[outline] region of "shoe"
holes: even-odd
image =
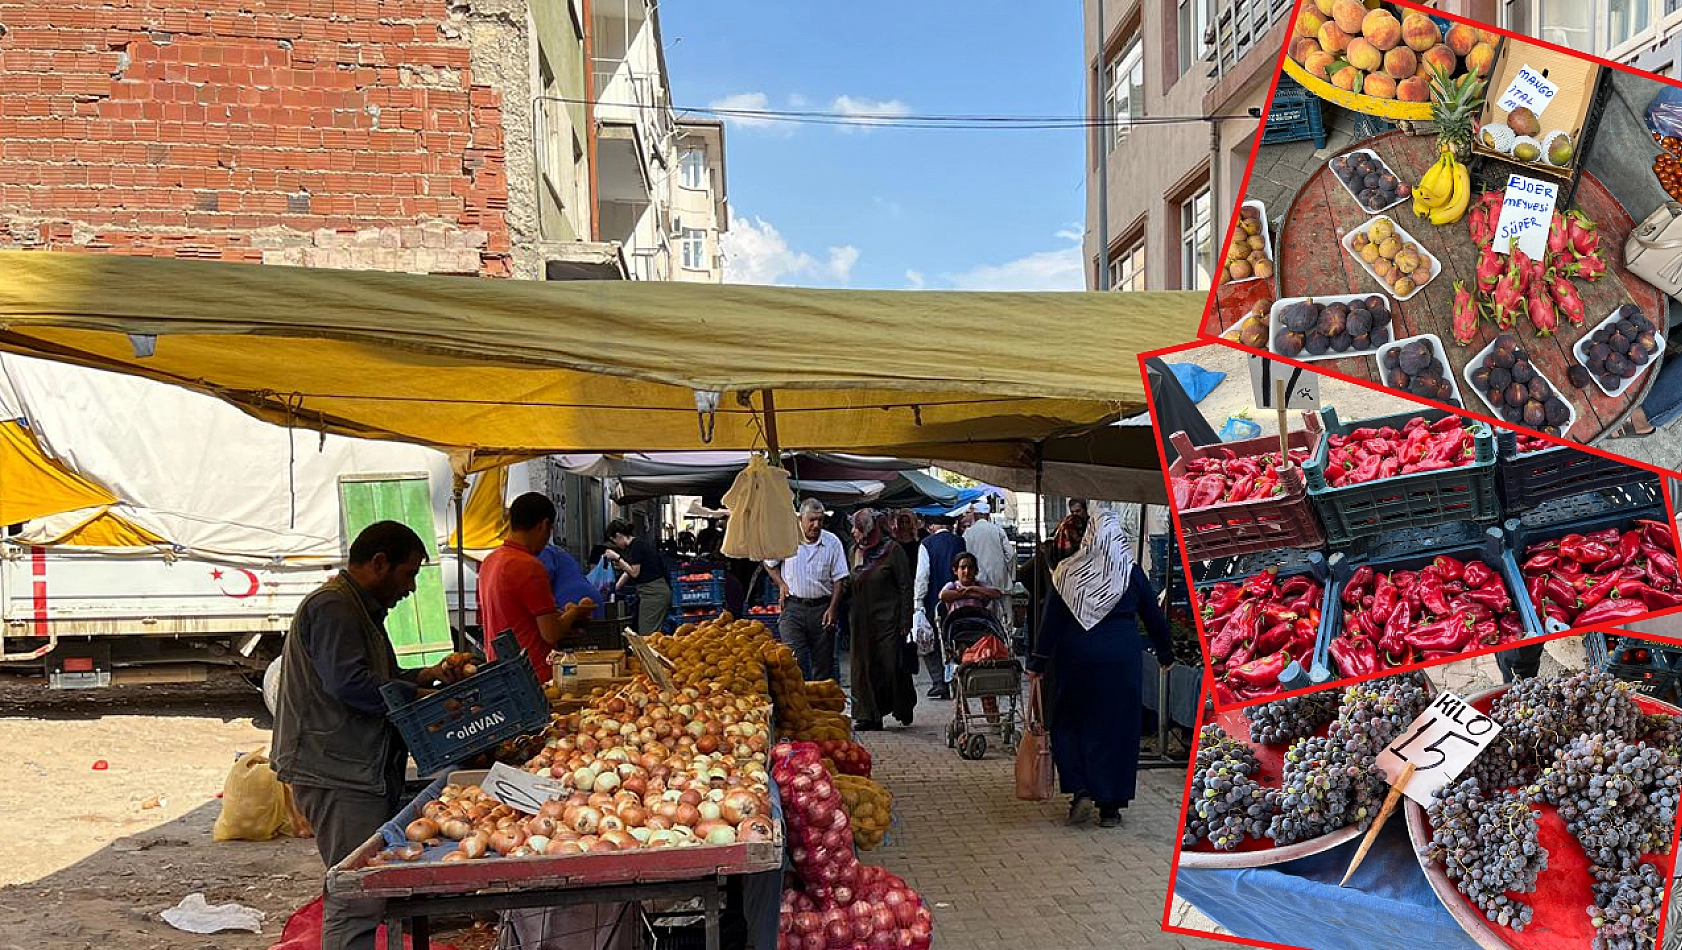
[[[1092,799],[1084,795],[1076,795],[1070,805],[1068,821],[1070,825],[1081,825],[1091,820],[1094,804]]]
[[[914,716],[909,715],[902,717],[897,714],[894,714],[894,718],[900,722],[902,726],[908,728],[912,726]]]
[[[881,731],[883,726],[881,721],[856,721],[853,727],[855,732],[866,732]]]
[[[1120,825],[1120,815],[1119,810],[1101,810],[1098,823],[1099,828],[1114,828]]]

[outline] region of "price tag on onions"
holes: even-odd
[[[1437,695],[1423,713],[1380,752],[1375,765],[1393,782],[1410,763],[1415,767],[1412,777],[1401,791],[1422,806],[1430,804],[1432,792],[1455,779],[1488,745],[1500,731],[1500,725],[1454,694],[1443,692]]]
[[[481,782],[481,786],[489,796],[502,803],[528,814],[537,814],[544,802],[553,799],[566,799],[572,792],[559,783],[500,763],[494,763]]]

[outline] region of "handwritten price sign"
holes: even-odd
[[[1488,745],[1500,731],[1500,725],[1452,693],[1438,693],[1424,712],[1379,754],[1376,765],[1393,782],[1409,763],[1416,769],[1402,792],[1422,805],[1430,804],[1432,792],[1454,780]]]
[[[1496,251],[1503,254],[1508,253],[1511,239],[1516,238],[1520,249],[1533,260],[1543,259],[1547,252],[1547,239],[1558,195],[1558,185],[1514,174],[1510,176],[1498,220],[1494,246]]]
[[[544,802],[555,798],[565,799],[571,793],[557,782],[514,768],[502,763],[495,763],[487,773],[480,786],[491,798],[528,814],[536,814]]]

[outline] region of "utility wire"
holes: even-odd
[[[875,113],[726,108],[722,107],[674,107],[669,108],[681,115],[702,115],[752,122],[773,122],[832,126],[961,130],[1040,130],[1147,127],[1259,118],[1248,114],[1216,115],[1175,115],[1143,116],[1124,119],[1084,116],[974,114],[944,114],[910,115],[898,113]],[[656,110],[669,107],[648,103],[603,103],[581,98],[541,95],[540,100],[613,108]]]

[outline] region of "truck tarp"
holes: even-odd
[[[510,459],[566,452],[750,450],[767,443],[758,394],[745,406],[737,395],[773,389],[782,447],[1019,465],[1024,444],[1093,427],[1141,410],[1146,400],[1137,354],[1192,338],[1206,302],[1198,293],[1009,293],[848,291],[647,282],[485,280],[51,252],[0,252],[0,349],[148,377],[213,394],[271,422],[335,434],[415,442],[450,450],[458,470],[480,470]],[[697,391],[723,392],[712,432],[697,415]]]

